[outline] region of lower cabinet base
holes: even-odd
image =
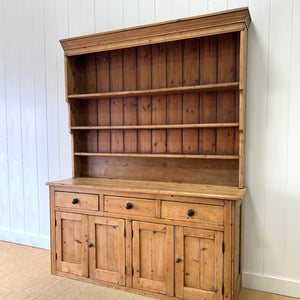
[[[125,191],[116,193],[109,191],[86,190],[83,186],[72,189],[50,186],[51,270],[52,274],[122,290],[159,299],[216,300],[238,300],[241,283],[241,234],[242,200],[211,199],[200,197],[178,197],[171,194],[158,197],[154,194],[136,194]]]
[[[178,300],[181,298],[167,296],[157,293],[155,293],[147,291],[140,290],[125,286],[121,286],[116,284],[109,283],[104,281],[100,281],[89,278],[81,277],[76,275],[64,273],[62,272],[52,272],[52,275],[55,275],[72,279],[78,280],[84,282],[95,284],[110,288],[113,288],[131,293],[140,295],[145,296],[151,297],[155,299],[172,299],[176,300],[177,298]]]

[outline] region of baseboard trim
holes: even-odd
[[[9,231],[4,229],[0,229],[0,240],[10,242],[31,246],[39,248],[48,249],[50,248],[50,241],[49,236],[41,236],[14,231]]]
[[[271,293],[278,294],[286,296],[300,298],[300,281],[294,281],[289,279],[285,279],[273,277],[265,276],[257,274],[243,272],[242,277],[242,287],[252,289],[258,290]]]

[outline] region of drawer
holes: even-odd
[[[74,208],[88,210],[92,210],[97,211],[98,209],[98,195],[88,194],[77,193],[61,192],[55,192],[55,206],[63,207],[68,208]]]
[[[215,225],[224,225],[223,210],[223,206],[216,206],[212,205],[198,204],[178,202],[166,201],[161,201],[161,218],[168,219],[187,221]]]
[[[104,196],[104,211],[107,212],[124,214],[131,215],[151,217],[155,217],[155,200],[153,199],[143,199],[126,197],[110,196]]]

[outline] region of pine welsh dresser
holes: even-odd
[[[244,184],[244,152],[247,36],[250,19],[248,7],[216,13],[61,40],[65,56],[66,99],[69,109],[69,125],[72,143],[72,178],[48,183],[50,191],[51,270],[53,274],[100,284],[162,299],[238,299],[241,283],[242,202],[246,191]]]

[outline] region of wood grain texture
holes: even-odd
[[[136,48],[123,49],[123,70],[124,86],[124,90],[136,90],[137,86],[137,59]],[[124,100],[124,125],[133,125],[137,124],[137,99],[134,97],[130,97],[125,99]],[[134,131],[124,131],[124,152],[137,152],[137,131],[133,130]]]
[[[99,217],[89,216],[89,241],[92,245],[89,249],[89,270],[91,278],[121,285],[125,285],[125,253],[124,220],[120,219],[116,219]]]
[[[83,215],[60,212],[56,212],[55,217],[56,215],[57,226],[55,227],[56,231],[56,240],[55,247],[57,256],[56,265],[56,270],[61,272],[74,274],[79,276],[88,277],[87,245],[87,216]]]
[[[77,93],[69,94],[68,97],[70,99],[100,99],[114,97],[123,97],[140,96],[163,95],[174,94],[202,92],[214,91],[231,90],[236,90],[239,86],[239,82],[226,82],[224,83],[211,83],[199,85],[200,84],[195,84],[187,86],[179,87],[158,88],[138,90],[123,91],[115,92],[110,92],[88,93]],[[139,47],[138,49],[143,49],[143,47]],[[173,74],[173,70],[170,72]]]
[[[190,38],[208,35],[212,35],[218,32],[229,32],[243,30],[249,26],[250,18],[248,9],[243,8],[230,11],[222,12],[218,14],[205,15],[198,17],[193,17],[181,20],[170,21],[156,25],[146,25],[129,29],[125,32],[118,30],[112,32],[92,35],[88,36],[69,39],[65,39],[60,41],[67,55],[76,55],[86,53],[110,50],[120,48],[125,48],[133,46],[149,44],[149,38],[152,43],[156,43],[177,40],[179,36],[182,38]],[[181,30],[180,35],[178,35],[178,30]]]
[[[171,296],[173,295],[173,284],[174,286],[173,278],[174,266],[173,251],[174,247],[173,236],[173,227],[164,225],[146,223],[133,221],[133,226],[133,287],[144,290],[148,290]]]
[[[143,216],[154,217],[155,215],[155,201],[153,200],[137,198],[116,197],[112,196],[106,196],[105,194],[104,199],[104,211],[113,213],[117,213],[129,215]],[[129,202],[131,206],[129,209],[125,207]]]
[[[137,66],[138,70],[137,81],[137,90],[146,89],[151,89],[151,46],[145,46],[143,47],[137,47]],[[138,98],[138,112],[137,116],[138,120],[138,124],[151,124],[151,114],[152,106],[151,97],[147,96],[142,96]],[[151,131],[138,131],[138,152],[147,153],[151,153]]]
[[[109,81],[110,75],[109,64],[110,56],[109,52],[96,53],[96,64],[97,72],[96,76],[97,80],[97,92],[108,92],[110,89],[110,85]],[[111,115],[110,117],[111,104],[109,99],[105,98],[97,102],[98,108],[97,106],[98,117],[97,115],[98,125],[104,125],[108,126],[111,125]],[[110,152],[111,148],[111,135],[110,131],[98,131],[98,152]]]
[[[165,157],[150,157],[151,159],[143,157],[118,157],[119,155],[115,157],[99,156],[82,156],[78,157],[81,168],[81,176],[86,177],[101,177],[140,180],[149,180],[169,182],[204,184],[237,186],[238,174],[238,163],[237,159],[233,159],[227,160],[210,158],[212,159],[192,159],[188,157],[184,158],[177,157],[173,158],[171,157],[166,160]],[[173,171],[170,173],[170,167]]]
[[[209,231],[203,231],[198,229],[184,228],[180,228],[176,227],[176,232],[175,239],[176,247],[175,251],[176,255],[180,260],[176,265],[176,274],[177,274],[175,283],[176,289],[176,295],[178,298],[191,299],[222,299],[222,281],[223,269],[222,256],[223,258],[222,249],[223,234]]]
[[[166,87],[166,75],[167,77],[166,68],[166,44],[158,44],[152,46],[152,88],[162,88]],[[166,124],[166,96],[152,96],[152,124]],[[152,153],[166,153],[166,130],[152,130]]]
[[[176,42],[170,43],[167,44],[167,87],[174,87],[182,85],[182,44],[181,40]],[[167,121],[166,119],[167,124],[178,124],[182,123],[182,95],[168,95],[167,98]],[[167,153],[182,153],[182,130],[167,130]]]
[[[223,225],[224,219],[224,214],[222,206],[214,206],[191,204],[182,203],[166,201],[162,201],[161,214],[161,218],[180,220],[185,220],[191,222],[204,223],[218,225]],[[194,214],[192,217],[188,216],[187,213],[188,210],[193,210]]]
[[[79,178],[73,178],[52,182],[46,183],[50,186],[54,185],[58,187],[70,187],[74,188],[79,187],[87,187],[91,189],[103,190],[141,192],[160,194],[169,194],[187,196],[195,196],[208,198],[212,198],[234,200],[240,200],[246,191],[246,188],[242,189],[231,186],[217,186],[219,185],[212,186],[200,184],[190,184],[152,181],[108,179],[102,178],[85,178],[81,177]]]
[[[198,39],[192,39],[183,41],[183,85],[188,85],[199,84],[199,43]],[[199,96],[196,94],[183,94],[183,123],[199,123]],[[198,129],[187,129],[182,132],[183,137],[182,144],[182,152],[186,154],[194,154],[198,153]]]

